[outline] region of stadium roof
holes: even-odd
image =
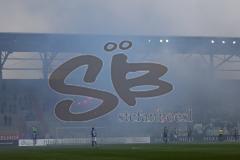
[[[120,42],[123,40],[129,40],[133,42],[133,48],[135,52],[144,53],[152,53],[167,52],[171,53],[192,54],[214,54],[239,55],[240,45],[240,38],[232,37],[201,37],[167,36],[134,36],[100,35],[92,35],[70,34],[61,34],[39,33],[0,33],[0,51],[19,52],[60,52],[64,53],[71,52],[92,52],[103,51],[103,46],[108,42]]]

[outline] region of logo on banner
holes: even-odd
[[[99,58],[95,56],[91,55],[82,55],[71,59],[61,65],[50,75],[49,82],[49,86],[58,93],[70,95],[74,95],[85,96],[94,98],[102,100],[102,103],[94,109],[85,112],[77,113],[73,113],[69,110],[74,101],[69,99],[70,100],[63,100],[56,104],[55,109],[55,113],[58,118],[64,121],[85,121],[94,119],[102,116],[108,113],[117,107],[119,99],[113,94],[109,92],[87,87],[73,85],[71,84],[67,84],[64,82],[67,76],[74,70],[87,64],[87,70],[84,76],[83,81],[87,83],[92,83],[96,81],[98,75],[101,70],[103,65],[103,61]],[[111,79],[115,90],[119,96],[124,102],[130,106],[136,106],[136,98],[139,98],[159,96],[170,92],[173,88],[171,84],[162,80],[158,79],[167,72],[167,67],[160,64],[152,63],[128,63],[128,58],[125,54],[121,53],[122,54],[117,54],[112,57],[111,68]],[[118,48],[123,51],[130,49],[132,46],[132,41],[123,41],[118,45],[113,42],[108,42],[104,47],[105,52],[111,52]],[[156,86],[157,88],[151,90],[135,91],[131,91],[131,88],[138,86],[143,86],[148,85]],[[126,75],[130,72],[137,72],[139,71],[147,71],[144,75],[134,78],[126,78]]]

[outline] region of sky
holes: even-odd
[[[0,32],[34,32],[71,33],[94,34],[132,35],[170,35],[193,36],[229,36],[233,37],[240,36],[240,20],[239,11],[240,1],[238,0],[0,0],[0,17],[1,23],[0,28]]]

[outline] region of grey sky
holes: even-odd
[[[0,0],[0,17],[1,23],[0,28],[0,32],[52,32],[75,33],[108,34],[128,34],[151,35],[188,35],[211,36],[240,36],[240,20],[239,11],[240,1],[238,0]]]

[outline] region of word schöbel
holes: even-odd
[[[93,83],[96,79],[103,65],[103,61],[96,56],[88,55],[82,55],[71,59],[61,65],[50,75],[49,82],[49,86],[54,90],[59,93],[64,94],[86,96],[91,97],[102,100],[102,103],[97,107],[89,111],[78,113],[73,113],[69,110],[74,100],[63,100],[56,104],[55,109],[55,113],[57,117],[61,120],[66,121],[85,121],[97,118],[102,116],[113,110],[118,104],[118,98],[113,94],[108,92],[90,88],[86,87],[76,86],[69,84],[64,83],[65,78],[74,70],[84,65],[87,65],[87,70],[84,76],[84,82]],[[150,97],[159,96],[170,92],[173,88],[171,84],[158,79],[167,72],[167,67],[160,64],[152,63],[128,63],[126,54],[117,54],[112,57],[111,68],[111,79],[114,87],[117,93],[122,100],[130,106],[135,106],[137,97]],[[151,90],[143,91],[131,91],[130,88],[143,85],[150,85],[157,86],[157,88]],[[137,72],[140,71],[148,71],[143,75],[135,78],[129,79],[126,78],[127,73],[132,72]],[[113,42],[108,42],[104,47],[105,52],[110,52],[116,49],[118,45]],[[119,45],[119,49],[126,50],[132,47],[132,41],[122,41]]]

